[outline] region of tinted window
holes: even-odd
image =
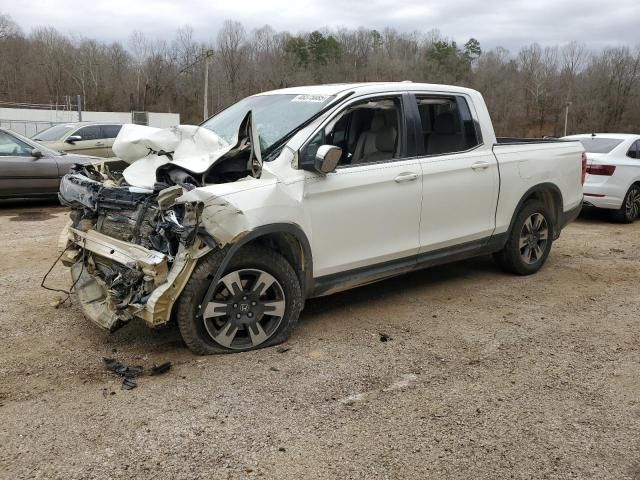
[[[480,143],[475,123],[465,99],[461,98],[451,97],[421,96],[417,95],[416,99],[421,121],[423,145],[420,155],[435,155],[465,151],[475,147]]]
[[[90,126],[84,127],[80,129],[72,135],[77,135],[81,136],[83,141],[86,140],[94,140],[103,138],[102,133],[100,126]]]
[[[569,138],[575,140],[579,140],[583,145],[587,153],[609,153],[624,140],[601,137],[590,137],[588,138]]]
[[[22,156],[31,157],[31,151],[34,148],[23,142],[18,140],[12,136],[4,132],[0,132],[0,156]]]
[[[629,150],[627,154],[628,157],[636,159],[640,159],[640,140],[634,142]]]
[[[101,126],[102,132],[102,138],[116,138],[119,132],[122,127],[122,125],[103,125]]]
[[[45,130],[39,133],[32,137],[35,141],[52,141],[59,140],[76,127],[75,125],[56,125]]]
[[[342,148],[342,157],[338,166],[356,165],[387,161],[400,157],[400,141],[402,135],[400,118],[402,114],[400,98],[377,98],[352,104],[337,116],[332,119],[327,126],[315,135],[301,151],[301,163],[309,164],[313,163],[316,152],[321,145],[333,145]]]

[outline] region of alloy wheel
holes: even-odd
[[[257,269],[241,269],[227,273],[222,277],[216,286],[210,301],[203,308],[202,318],[206,329],[211,338],[220,345],[229,349],[242,350],[256,347],[271,338],[277,330],[284,316],[286,307],[286,300],[283,288],[276,278],[267,272]]]
[[[547,222],[544,216],[539,213],[534,213],[526,219],[522,227],[519,239],[519,248],[520,254],[524,262],[528,264],[533,264],[539,261],[544,254],[548,242],[549,230]]]
[[[626,201],[625,206],[627,217],[631,220],[638,218],[640,211],[640,189],[634,188],[628,193]]]

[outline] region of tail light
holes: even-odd
[[[581,185],[584,185],[587,171],[587,160],[586,153],[582,151],[582,164],[581,181]]]
[[[587,167],[586,172],[591,175],[612,176],[617,166],[611,165],[591,165]]]

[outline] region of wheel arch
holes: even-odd
[[[259,245],[272,250],[280,254],[290,263],[297,275],[300,282],[301,290],[305,295],[311,290],[313,283],[313,262],[310,244],[306,235],[299,225],[291,223],[277,223],[258,227],[241,236],[238,240],[227,246],[223,261],[212,279],[212,285],[217,284],[227,266],[235,254],[241,249],[253,245]]]
[[[553,236],[554,240],[560,235],[560,222],[563,212],[563,198],[560,189],[554,184],[550,182],[544,182],[531,187],[524,193],[513,212],[508,231],[508,236],[510,236],[516,219],[524,204],[531,199],[535,199],[544,203],[549,209],[552,215],[553,229]]]

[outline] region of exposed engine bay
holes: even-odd
[[[199,225],[204,204],[200,202],[175,202],[178,198],[197,187],[211,184],[232,182],[247,178],[259,178],[261,171],[260,155],[254,153],[252,146],[251,117],[250,112],[242,123],[234,145],[226,145],[211,132],[198,127],[184,126],[163,130],[127,125],[130,129],[117,139],[113,148],[122,160],[131,164],[121,172],[111,172],[102,165],[75,165],[61,181],[59,196],[61,202],[71,208],[70,221],[66,234],[66,249],[62,257],[63,264],[70,267],[76,290],[88,317],[103,328],[113,331],[138,316],[154,327],[169,322],[171,308],[192,272],[198,258],[217,247],[219,243]]]

